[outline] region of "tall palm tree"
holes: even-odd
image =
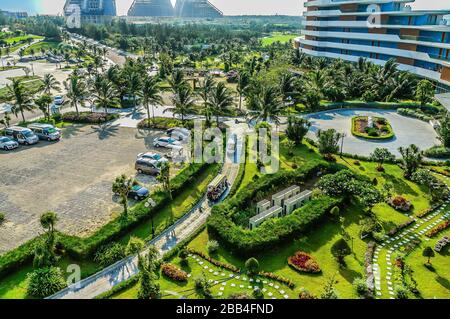
[[[146,76],[143,82],[142,89],[140,93],[143,100],[143,103],[147,111],[147,116],[148,122],[150,119],[150,104],[152,107],[152,115],[153,121],[155,120],[154,109],[155,106],[163,105],[163,100],[160,94],[161,90],[159,79],[156,77],[152,77]]]
[[[248,73],[249,72],[243,71],[239,73],[237,87],[237,91],[239,95],[239,109],[243,108],[242,107],[242,104],[243,96],[245,96],[250,84],[250,77]]]
[[[271,120],[278,125],[280,124],[280,119],[279,117],[282,112],[283,108],[283,104],[280,96],[278,88],[271,86],[264,86],[259,93],[255,98],[255,109],[249,111],[250,119],[258,122],[263,121],[269,121]]]
[[[111,82],[105,79],[102,79],[93,95],[92,94],[93,104],[98,108],[102,108],[105,110],[105,114],[108,114],[108,107],[116,107],[120,102],[117,91],[116,90]]]
[[[13,114],[17,117],[17,116],[20,111],[22,118],[23,122],[25,122],[25,118],[24,113],[26,111],[32,111],[35,107],[30,96],[23,86],[20,80],[14,78],[11,85],[7,85],[8,92],[11,97],[12,108],[11,110]]]
[[[140,75],[136,72],[132,70],[128,69],[126,69],[124,79],[125,80],[127,93],[133,98],[133,106],[136,107],[137,94],[141,89],[141,82]]]
[[[180,69],[175,69],[172,73],[172,74],[169,80],[168,81],[174,93],[176,92],[179,87],[179,86],[187,84],[186,83],[186,81],[184,79],[184,75],[182,70]]]
[[[164,112],[170,111],[174,114],[181,116],[181,120],[184,121],[185,116],[192,113],[195,109],[195,98],[194,100],[191,87],[187,85],[180,85],[174,95],[172,101],[175,107],[165,109]]]
[[[203,104],[205,109],[205,114],[207,122],[208,123],[210,123],[211,117],[211,111],[209,107],[209,103],[210,95],[215,85],[214,79],[209,75],[207,75],[204,79],[198,94],[201,99],[203,100]]]
[[[60,82],[56,80],[56,78],[51,74],[45,74],[43,80],[43,91],[45,94],[50,95],[52,90],[59,92],[61,91],[60,86]]]
[[[208,104],[210,105],[214,115],[216,116],[216,121],[218,127],[219,124],[219,116],[223,114],[226,109],[232,106],[234,101],[232,95],[230,91],[223,82],[219,82],[217,86],[214,87],[210,95]]]
[[[64,82],[64,86],[67,92],[65,104],[68,104],[76,109],[77,116],[79,112],[78,106],[85,101],[88,95],[87,85],[84,80],[77,75],[72,74],[67,81]]]
[[[286,72],[281,75],[279,79],[280,87],[280,91],[283,97],[284,102],[288,102],[289,99],[293,98],[294,95],[296,95],[295,88],[295,77],[290,73]]]

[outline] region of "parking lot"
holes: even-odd
[[[0,211],[5,213],[6,221],[0,228],[0,255],[43,232],[39,223],[40,214],[47,211],[55,211],[58,215],[57,229],[72,235],[85,236],[90,234],[113,217],[121,212],[121,208],[111,190],[112,181],[119,175],[124,173],[130,176],[135,176],[134,162],[138,153],[153,149],[152,142],[155,137],[160,136],[160,132],[141,131],[131,128],[125,128],[109,124],[101,126],[73,126],[63,129],[63,139],[59,142],[41,142],[32,146],[22,146],[11,152],[0,151]],[[135,178],[146,186],[157,184],[155,177],[139,175]]]

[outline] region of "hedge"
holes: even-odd
[[[449,148],[442,146],[434,146],[429,149],[428,149],[423,152],[424,156],[431,158],[444,159],[449,159],[450,157],[450,148]]]
[[[239,254],[248,255],[272,247],[281,242],[306,231],[321,219],[332,208],[342,202],[342,199],[323,196],[310,201],[286,217],[268,220],[256,229],[252,230],[242,228],[235,224],[231,219],[234,213],[238,211],[249,207],[250,204],[259,200],[278,189],[289,185],[303,182],[314,176],[321,170],[328,169],[325,163],[318,161],[312,161],[296,171],[283,171],[271,176],[264,176],[240,192],[234,197],[214,207],[211,215],[208,220],[208,230],[214,235],[222,240]]]
[[[78,260],[86,259],[92,256],[99,247],[124,235],[131,229],[143,221],[147,219],[170,201],[168,194],[162,191],[157,191],[152,194],[152,198],[158,204],[150,210],[145,207],[143,202],[139,203],[130,210],[130,219],[124,220],[119,216],[102,227],[91,236],[86,238],[81,238],[64,234],[58,232],[58,243],[62,245],[68,255]],[[0,256],[0,278],[5,276],[24,265],[31,262],[33,258],[36,243],[40,240],[40,237],[36,237],[4,255]],[[175,198],[179,194],[186,188],[190,187],[194,178],[201,174],[210,164],[191,164],[177,174],[171,181],[172,193]],[[219,170],[219,165],[213,164],[211,165],[216,165]]]
[[[68,112],[63,114],[62,114],[61,118],[64,122],[68,122],[86,124],[100,124],[114,120],[119,118],[119,114],[111,114],[91,112],[81,112],[78,114],[75,112]]]

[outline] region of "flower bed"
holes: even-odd
[[[395,135],[391,126],[388,121],[384,118],[378,117],[371,117],[373,125],[369,125],[369,117],[365,116],[357,116],[352,118],[352,134],[357,137],[366,138],[364,139],[383,140],[392,139]]]
[[[86,124],[100,124],[114,120],[119,118],[119,115],[117,114],[95,113],[91,112],[81,112],[78,114],[75,112],[67,112],[69,113],[64,113],[61,118],[65,122],[79,123]]]
[[[415,220],[414,219],[410,219],[404,223],[397,226],[390,230],[388,234],[389,236],[393,236],[399,232],[401,230],[407,227],[415,222]]]
[[[265,278],[280,282],[281,283],[286,285],[290,288],[293,289],[295,286],[294,282],[291,281],[291,280],[273,273],[261,271],[257,274],[261,276],[261,277],[265,277]]]
[[[320,273],[321,271],[319,264],[315,261],[313,257],[308,254],[300,251],[295,253],[296,254],[288,258],[288,264],[293,268],[301,272],[316,273]]]
[[[401,196],[396,196],[388,200],[388,204],[396,210],[398,211],[407,212],[412,208],[412,203],[405,198]]]
[[[224,263],[208,256],[202,252],[194,250],[194,249],[188,247],[187,250],[189,253],[194,254],[209,262],[215,266],[235,273],[239,273],[241,269],[230,264]]]
[[[173,280],[181,282],[185,282],[188,278],[188,274],[187,273],[176,266],[172,264],[166,263],[161,266],[162,273],[166,276]]]
[[[418,212],[416,216],[419,218],[423,218],[430,214],[433,210],[434,209],[428,208],[426,209],[425,209],[419,212],[419,214]]]
[[[436,235],[440,232],[450,227],[450,219],[439,224],[435,227],[433,228],[425,234],[426,236],[430,238],[435,236]]]

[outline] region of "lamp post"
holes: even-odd
[[[150,198],[148,198],[145,203],[144,206],[150,211],[152,207],[153,209],[156,205],[156,204],[154,200]],[[155,234],[154,224],[153,217],[153,213],[152,215],[149,211],[150,214],[151,222],[151,227],[152,239],[154,238]]]
[[[341,133],[341,147],[340,156],[342,159],[343,154],[344,138],[346,137],[346,133]]]

